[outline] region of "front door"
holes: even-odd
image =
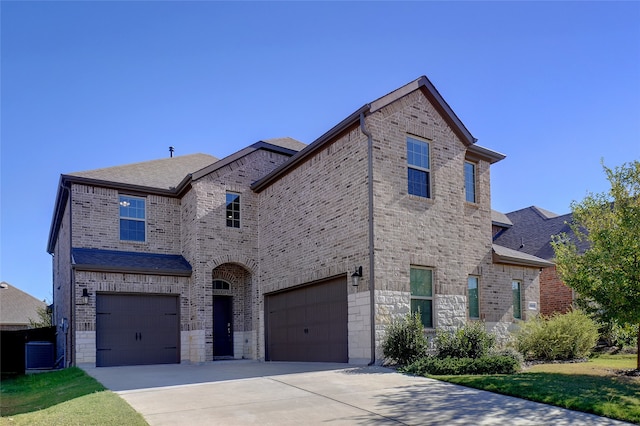
[[[213,296],[213,353],[214,357],[234,357],[233,349],[232,300],[232,296]]]

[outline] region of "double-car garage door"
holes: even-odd
[[[348,362],[347,305],[347,287],[346,276],[319,283],[265,296],[266,328],[266,358],[271,361],[299,361]]]
[[[96,366],[107,366],[180,363],[179,342],[180,337],[179,324],[179,298],[175,296],[157,295],[102,294],[97,294],[96,301]]]

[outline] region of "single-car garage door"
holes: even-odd
[[[97,293],[96,304],[96,367],[109,366],[155,364],[179,363],[179,313],[178,297],[161,295],[98,294]]]
[[[273,361],[307,361],[330,362],[348,362],[347,305],[347,287],[346,276],[340,278],[265,296],[266,328],[266,359]]]

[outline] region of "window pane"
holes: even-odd
[[[410,138],[407,138],[407,158],[408,164],[422,168],[427,170],[430,168],[429,153],[429,143]]]
[[[411,268],[410,273],[410,283],[411,295],[414,296],[432,297],[433,293],[432,284],[432,271],[428,269]]]
[[[476,277],[468,277],[468,290],[469,312],[469,318],[479,318],[479,301],[478,278]]]
[[[421,318],[423,326],[427,328],[433,328],[432,311],[432,300],[412,299],[411,302],[411,312],[414,313],[419,311]]]
[[[240,195],[233,193],[226,193],[226,225],[229,227],[240,228]]]
[[[464,166],[465,176],[465,191],[466,201],[474,203],[476,202],[475,177],[475,164],[467,162],[466,161]]]
[[[423,197],[430,198],[430,193],[428,172],[423,171],[410,168],[408,170],[408,193],[411,195],[415,195]]]
[[[145,241],[145,222],[136,220],[120,219],[120,240],[141,241]]]
[[[514,318],[520,319],[522,318],[521,311],[521,287],[519,281],[512,281],[513,303],[513,314]]]

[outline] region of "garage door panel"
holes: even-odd
[[[172,363],[179,363],[179,328],[178,297],[172,296],[108,294],[98,294],[96,304],[96,366],[134,365]]]
[[[347,285],[345,277],[276,294],[265,296],[266,320],[267,359],[275,361],[305,361],[348,362],[347,307]]]

